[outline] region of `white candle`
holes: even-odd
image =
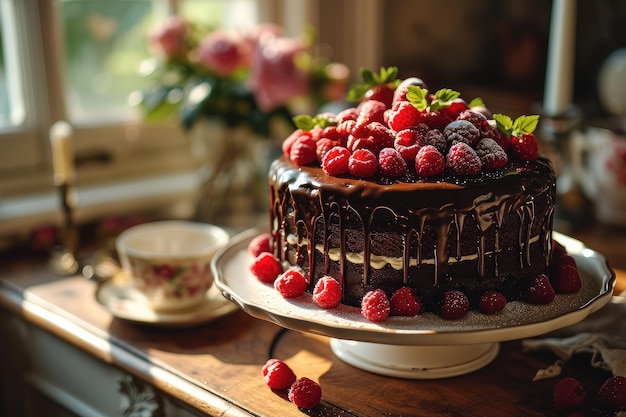
[[[50,128],[49,135],[51,150],[53,171],[54,185],[60,185],[73,182],[74,178],[73,145],[72,147],[72,128],[66,121],[58,121]]]
[[[576,0],[553,0],[547,62],[543,107],[546,115],[554,117],[562,116],[567,113],[572,103],[576,28]]]

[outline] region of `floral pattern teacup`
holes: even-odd
[[[177,310],[191,307],[200,303],[206,296],[206,292],[214,284],[210,266],[213,257],[218,250],[227,244],[229,237],[226,231],[216,226],[186,221],[158,221],[131,227],[120,234],[116,243],[122,266],[132,287],[139,296],[155,310]]]

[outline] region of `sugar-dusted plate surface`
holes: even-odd
[[[335,338],[377,343],[404,345],[458,345],[511,340],[535,336],[578,322],[606,304],[611,297],[616,278],[603,255],[588,248],[581,242],[559,233],[554,233],[554,238],[563,245],[576,260],[583,282],[583,288],[577,294],[559,295],[548,305],[533,305],[523,302],[509,302],[501,313],[493,315],[485,315],[473,310],[462,320],[445,320],[433,313],[425,313],[415,317],[391,317],[382,323],[372,323],[362,316],[358,308],[342,305],[334,309],[324,310],[314,304],[309,293],[295,299],[285,299],[270,285],[261,283],[248,270],[254,258],[247,251],[248,243],[263,230],[254,228],[236,236],[214,259],[212,266],[216,285],[224,295],[252,316],[274,322],[284,327]]]
[[[154,311],[141,300],[136,291],[123,283],[111,279],[100,284],[96,292],[96,300],[111,313],[114,317],[140,324],[162,327],[189,327],[207,323],[232,313],[238,309],[237,305],[224,298],[216,286],[212,286],[207,292],[206,297],[200,304],[186,309],[169,312]]]

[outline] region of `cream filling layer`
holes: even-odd
[[[403,257],[393,257],[371,254],[370,257],[370,266],[375,269],[381,269],[388,265],[397,270],[403,270]],[[344,255],[348,261],[354,264],[364,264],[364,252],[348,252]],[[466,255],[459,257],[451,257],[447,260],[449,264],[466,261],[476,260],[480,259],[478,253],[470,255]],[[298,238],[293,234],[289,234],[286,240],[288,244],[293,245],[308,246],[308,239],[303,239],[298,242]],[[339,261],[341,256],[341,252],[340,248],[332,248],[328,250],[328,257],[333,261]],[[421,261],[422,264],[435,264],[435,257],[431,258],[423,258]],[[418,258],[409,258],[409,266],[418,266]],[[528,240],[529,245],[539,241],[539,236],[535,236]],[[316,245],[316,250],[322,253],[324,252],[324,245]],[[488,255],[494,253],[491,250],[483,255]]]

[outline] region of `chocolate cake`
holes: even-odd
[[[272,245],[275,256],[281,261],[304,271],[310,292],[321,277],[330,276],[340,282],[343,292],[343,303],[358,306],[366,292],[381,288],[389,297],[400,287],[410,287],[420,298],[426,310],[436,311],[444,292],[457,289],[465,294],[473,307],[485,290],[494,290],[504,295],[508,301],[520,299],[528,279],[550,272],[555,191],[555,176],[550,162],[540,154],[532,132],[537,122],[535,117],[524,116],[514,120],[502,115],[491,116],[482,103],[468,104],[451,90],[429,91],[421,80],[412,77],[403,83],[379,80],[377,87],[385,86],[395,96],[389,103],[370,94],[356,107],[337,114],[323,114],[300,120],[300,127],[283,144],[284,155],[273,162],[268,175]],[[374,164],[369,153],[377,157]]]

